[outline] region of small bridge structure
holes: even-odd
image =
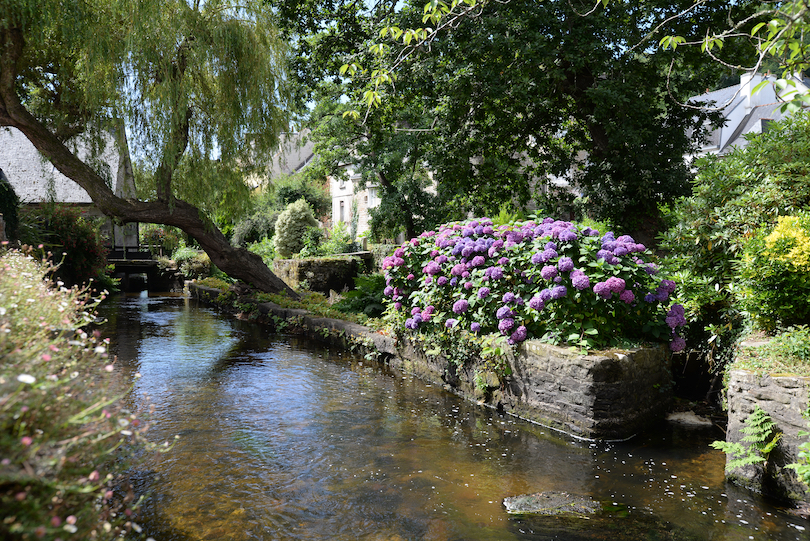
[[[148,290],[153,291],[171,291],[183,288],[183,279],[177,272],[163,269],[149,251],[140,246],[113,246],[107,255],[107,262],[114,266],[113,277],[120,279],[120,289],[127,292]]]

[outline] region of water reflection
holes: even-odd
[[[723,455],[707,446],[718,433],[673,428],[620,445],[580,444],[541,428],[473,406],[440,389],[294,337],[268,336],[261,327],[231,321],[184,298],[142,296],[121,298],[107,308],[113,347],[121,370],[141,375],[130,398],[133,408],[154,406],[152,437],[157,441],[182,434],[176,449],[153,460],[137,473],[142,488],[153,492],[142,518],[155,539],[367,540],[654,539],[801,539],[807,524],[723,483]],[[590,496],[605,503],[604,515],[587,521],[507,516],[501,502],[506,496],[539,491],[561,491]]]

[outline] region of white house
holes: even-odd
[[[332,224],[341,222],[350,227],[353,217],[353,213],[357,211],[357,234],[365,233],[370,227],[370,209],[377,207],[380,203],[377,186],[370,183],[363,183],[361,175],[348,167],[346,178],[329,177],[332,202]]]
[[[769,123],[779,121],[790,113],[782,113],[781,108],[786,101],[782,96],[791,91],[807,92],[808,88],[806,81],[798,78],[794,79],[795,88],[790,87],[783,92],[778,92],[772,84],[766,84],[756,92],[751,92],[764,80],[775,81],[776,77],[767,75],[748,73],[741,76],[739,84],[690,98],[689,103],[693,105],[704,104],[721,109],[725,119],[723,125],[710,131],[708,140],[694,157],[712,154],[724,155],[736,147],[741,148],[748,145],[744,135],[761,133],[767,130]]]

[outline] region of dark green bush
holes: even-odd
[[[6,234],[9,239],[14,239],[17,237],[18,211],[20,201],[13,188],[3,173],[2,169],[0,169],[0,214],[2,214],[6,229]]]
[[[56,204],[46,204],[39,208],[27,210],[22,216],[25,225],[20,228],[20,242],[34,246],[42,246],[57,267],[54,271],[54,276],[69,286],[87,284],[93,281],[95,287],[110,287],[112,283],[108,272],[106,260],[107,252],[100,231],[100,221],[83,217],[80,209]]]
[[[362,313],[369,317],[376,318],[381,317],[385,309],[383,302],[384,298],[384,292],[386,285],[384,275],[378,273],[370,275],[359,275],[354,278],[355,289],[344,293],[342,299],[333,305],[336,309],[345,312],[358,313]]]

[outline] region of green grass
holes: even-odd
[[[791,327],[774,336],[760,345],[740,346],[738,353],[731,368],[747,370],[760,374],[787,374],[801,376],[810,376],[810,328],[806,325]]]

